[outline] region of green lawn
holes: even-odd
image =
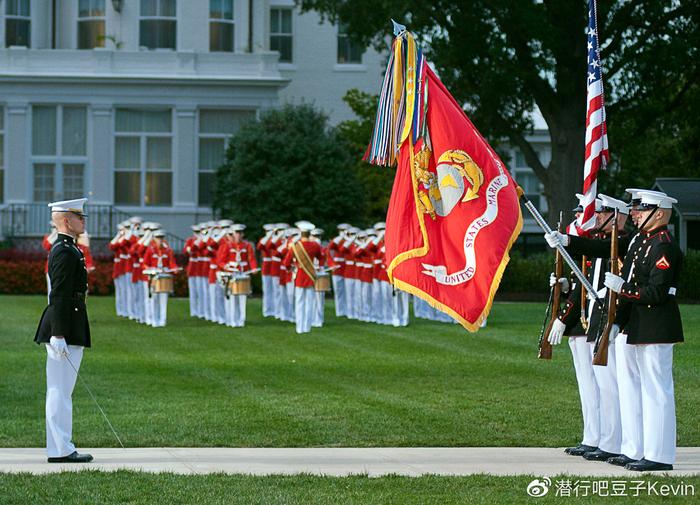
[[[621,496],[607,496],[611,503],[691,503],[700,491],[700,477],[675,478],[651,475],[632,479],[579,478],[570,476],[553,478],[547,495],[536,499],[528,496],[526,490],[534,476],[498,477],[480,475],[465,477],[447,477],[427,476],[418,478],[393,476],[378,478],[360,476],[337,478],[307,476],[269,476],[265,477],[213,475],[179,476],[168,474],[151,474],[121,471],[113,473],[83,471],[77,474],[67,473],[42,476],[0,474],[0,494],[3,505],[113,503],[150,505],[154,503],[183,504],[311,504],[378,505],[433,504],[437,505],[464,504],[577,503],[588,504],[601,503],[604,491],[593,491],[594,482],[606,482],[608,493],[626,493]],[[658,496],[647,490],[653,484],[658,492],[661,485],[694,486],[696,495],[690,495],[690,488],[682,487],[686,496]],[[562,495],[563,480],[569,480],[571,492],[569,496]]]
[[[171,300],[168,327],[155,329],[115,317],[112,298],[93,297],[88,301],[94,347],[86,352],[81,371],[127,446],[219,446],[242,447],[365,446],[562,446],[579,442],[581,428],[578,397],[568,345],[556,347],[552,362],[536,360],[537,340],[544,304],[495,304],[488,328],[473,336],[456,325],[419,321],[404,329],[336,319],[328,306],[326,327],[302,336],[295,334],[293,325],[260,317],[260,300],[248,302],[248,327],[235,330],[189,317],[187,300]],[[1,296],[0,301],[0,447],[43,447],[44,441],[45,351],[31,341],[46,298],[39,296]],[[696,337],[700,326],[700,306],[682,306],[687,342],[675,349],[675,372],[679,446],[700,446],[700,371],[700,346]],[[74,440],[79,447],[111,447],[117,444],[79,383],[74,394]],[[321,480],[319,486],[331,494],[347,485],[348,497],[361,494],[385,481],[360,480]],[[440,484],[437,478],[435,486],[471,486],[469,479]],[[235,481],[248,490],[257,486],[255,479]],[[88,474],[79,478],[86,482],[104,477]],[[209,477],[225,489],[224,477]],[[398,478],[384,485],[402,487]],[[286,486],[282,478],[275,485]]]

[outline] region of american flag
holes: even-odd
[[[587,78],[587,103],[585,149],[584,175],[583,188],[584,197],[582,203],[584,211],[580,219],[580,230],[591,230],[595,225],[595,199],[597,195],[597,177],[599,169],[604,168],[609,160],[606,120],[600,55],[599,50],[595,0],[589,0],[589,19],[587,33],[587,61],[588,65]]]

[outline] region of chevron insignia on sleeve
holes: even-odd
[[[667,259],[665,255],[664,255],[655,263],[656,267],[662,270],[666,270],[666,269],[670,268],[670,264]]]

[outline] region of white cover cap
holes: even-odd
[[[156,237],[165,237],[166,233],[165,230],[161,229],[157,229],[159,230],[154,231],[153,236]]]
[[[324,232],[325,231],[321,228],[315,228],[311,231],[311,235],[317,236],[321,236]]]
[[[233,221],[228,219],[222,219],[217,222],[217,225],[221,227],[227,227],[232,225],[233,223]]]
[[[78,199],[68,200],[49,203],[48,206],[51,210],[51,212],[71,212],[83,216],[85,216],[84,206],[87,201],[87,198],[80,198]]]
[[[234,232],[240,232],[245,230],[246,229],[246,225],[241,223],[235,223],[237,224],[233,224],[230,226],[230,230]]]
[[[351,225],[347,223],[341,223],[337,225],[337,229],[342,231],[345,230],[346,230],[351,227]]]
[[[384,222],[378,222],[374,224],[373,227],[376,230],[385,230],[386,226],[386,223]]]
[[[310,222],[305,220],[303,220],[295,222],[295,225],[300,231],[305,232],[310,232],[315,228],[314,224]]]
[[[674,198],[669,196],[661,192],[648,190],[638,191],[638,193],[641,199],[640,205],[648,207],[657,207],[663,209],[671,209],[673,204],[679,202]]]
[[[629,214],[629,209],[626,203],[621,200],[616,199],[603,194],[599,194],[597,199],[600,199],[603,209],[604,210],[610,210],[614,211],[616,209],[622,214]]]

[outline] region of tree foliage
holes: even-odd
[[[391,17],[403,23],[420,38],[426,54],[455,98],[466,105],[468,114],[483,134],[492,139],[503,137],[519,148],[544,186],[550,209],[557,210],[571,208],[574,193],[581,190],[585,140],[587,0],[490,0],[413,2],[402,0],[297,0],[303,9],[316,9],[328,20],[345,23],[351,38],[384,50],[388,49]],[[700,0],[599,0],[598,21],[607,97],[610,149],[619,168],[601,176],[603,185],[618,186],[632,172],[647,174],[638,181],[646,187],[672,163],[673,171],[697,173],[698,127],[680,112],[688,108],[697,110],[699,71]],[[552,151],[551,163],[545,167],[526,137],[532,126],[529,112],[537,105],[549,128]]]
[[[390,168],[373,166],[362,160],[372,133],[378,100],[378,95],[373,95],[354,89],[350,89],[343,98],[355,114],[357,119],[344,121],[338,125],[339,135],[346,140],[351,147],[353,156],[356,160],[354,171],[363,188],[366,204],[363,214],[354,216],[351,223],[360,226],[365,226],[385,219],[394,178],[395,170]]]
[[[336,130],[328,126],[328,117],[308,104],[296,105],[288,104],[279,109],[264,111],[259,119],[244,126],[231,140],[227,149],[226,163],[217,170],[214,203],[214,208],[219,215],[247,224],[253,236],[260,235],[260,227],[267,222],[293,222],[304,218],[331,232],[337,224],[362,211],[365,205],[365,195],[354,171],[355,163],[348,141],[339,136]]]

